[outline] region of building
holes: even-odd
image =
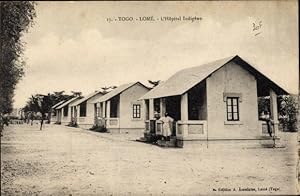
[[[67,100],[63,100],[59,102],[51,107],[51,111],[50,122],[55,122],[53,123],[58,122],[59,122],[58,116],[57,113],[58,113],[56,109],[56,108],[65,102]]]
[[[70,103],[71,104],[77,100],[81,98],[82,97],[76,96],[66,101],[60,105],[56,108],[56,113],[57,119],[56,123],[62,124],[65,125],[69,124],[71,121]]]
[[[163,127],[161,122],[157,120],[153,122],[155,111],[161,115],[167,112],[175,121],[173,131],[173,135],[177,140],[184,141],[219,140],[230,139],[258,139],[267,138],[262,136],[267,135],[266,126],[265,122],[259,119],[258,108],[258,97],[263,96],[270,96],[270,106],[269,111],[275,123],[274,128],[276,133],[278,128],[277,95],[287,94],[287,92],[244,60],[238,56],[234,56],[216,61],[200,66],[185,69],[178,72],[146,94],[141,97],[145,101],[146,121],[146,128],[145,133],[153,132],[157,135],[161,135]]]
[[[149,91],[149,88],[145,86],[139,82],[122,85],[114,89],[108,93],[92,102],[95,104],[95,124],[104,126],[109,132],[119,133],[128,132],[143,133],[144,127],[145,113],[144,108],[143,101],[137,99]]]
[[[106,93],[104,93],[100,91],[96,91],[90,94],[85,97],[73,102],[74,103],[70,104],[71,112],[71,120],[74,125],[76,124],[80,127],[85,128],[89,128],[93,126],[95,119],[95,107],[93,102],[105,94]]]

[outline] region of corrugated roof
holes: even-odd
[[[183,94],[184,93],[197,84],[207,77],[213,72],[234,58],[234,56],[230,56],[232,57],[229,57],[212,62],[199,66],[189,68],[179,71],[172,76],[167,80],[165,82],[161,83],[150,91],[141,97],[140,99],[146,99],[164,97],[179,95]]]
[[[79,97],[75,97],[67,101],[61,105],[56,108],[56,109],[60,109],[66,106],[76,100],[80,98]]]
[[[121,85],[114,89],[108,93],[99,98],[92,102],[93,103],[103,102],[108,100],[121,93],[132,86],[138,83],[142,84],[139,82],[132,82],[134,83],[129,83]]]
[[[83,97],[79,99],[68,105],[72,107],[72,106],[76,106],[80,103],[78,102],[82,103],[80,101],[84,99],[84,97]]]
[[[76,101],[71,104],[70,105],[70,106],[74,106],[78,105],[87,100],[95,96],[96,95],[101,93],[104,94],[104,93],[100,91],[96,91],[92,93]]]
[[[66,101],[67,100],[64,100],[59,102],[50,108],[54,109]]]

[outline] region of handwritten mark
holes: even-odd
[[[262,33],[260,32],[258,33],[256,33],[255,36],[259,35],[260,34]]]
[[[257,24],[253,23],[253,31],[259,30],[262,26],[262,21],[260,21],[259,24]]]
[[[253,30],[251,31],[256,32],[257,32],[256,34],[255,32],[255,36],[256,36],[262,33],[263,32],[258,32],[257,31],[261,30],[261,29],[263,25],[262,26],[262,21],[258,21],[260,22],[258,24],[254,23],[253,24]]]

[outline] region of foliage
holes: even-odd
[[[155,81],[151,80],[148,80],[148,82],[152,85],[152,89],[153,88],[159,84],[160,82],[160,80]]]
[[[1,116],[0,114],[0,130],[2,131],[4,127],[4,125],[8,126],[9,124],[9,120],[10,122],[9,116],[5,115]],[[2,132],[1,135],[2,137]]]
[[[33,96],[28,100],[26,105],[24,109],[24,112],[31,112],[35,113],[36,116],[40,116],[41,119],[43,119],[46,117],[46,113],[48,113],[51,102],[48,96],[38,94],[34,96]]]
[[[64,91],[59,91],[61,92],[48,93],[47,95],[35,94],[37,95],[32,95],[27,102],[25,107],[23,108],[25,113],[25,114],[31,112],[36,113],[34,114],[40,113],[44,118],[48,113],[48,121],[50,121],[50,117],[52,112],[52,106],[62,101],[63,100],[69,99],[75,96],[73,95],[68,95],[64,94]]]
[[[75,91],[71,91],[71,92],[73,95],[74,96],[79,96],[79,98],[82,94],[82,92]]]
[[[297,131],[297,112],[298,104],[296,98],[292,96],[288,95],[289,96],[279,96],[278,99],[279,107],[278,105],[279,111],[279,116],[280,116],[279,120],[280,122],[283,126],[284,130],[295,131]]]
[[[23,53],[25,43],[21,39],[23,33],[28,31],[28,29],[33,23],[33,19],[36,15],[35,10],[35,2],[25,1],[24,2],[16,1],[10,2],[6,1],[4,2],[0,2],[0,20],[1,24],[0,33],[0,50],[1,48],[0,56],[1,61],[0,64],[1,67],[0,72],[0,95],[0,115],[12,112],[12,106],[14,91],[17,83],[21,78],[24,74],[23,68],[25,63],[22,61],[21,57]]]
[[[116,86],[112,85],[114,86],[107,86],[101,87],[102,91],[104,94],[109,92],[114,89],[118,87]]]
[[[282,95],[284,96],[279,96],[277,97],[279,120],[280,124],[282,125],[284,130],[292,131],[296,131],[297,129],[297,108],[298,106],[296,98],[290,95]],[[267,97],[259,97],[258,100],[258,111],[260,115],[263,111],[267,111],[270,112],[270,99]]]

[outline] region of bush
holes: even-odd
[[[88,130],[90,130],[98,132],[107,132],[107,130],[105,126],[101,125],[93,125],[93,127]]]

